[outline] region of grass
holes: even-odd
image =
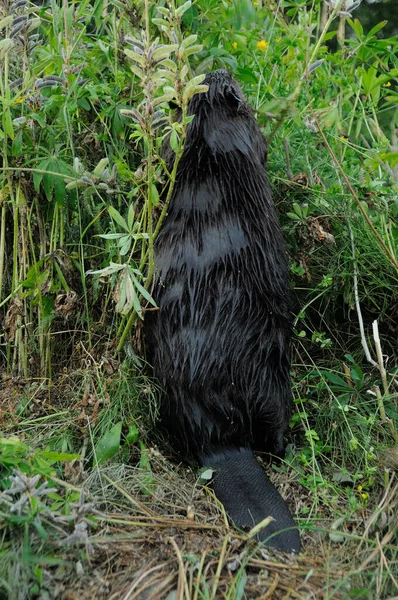
[[[62,1],[38,5],[7,1],[0,5],[0,142],[2,146],[0,169],[0,349],[0,598],[160,598],[194,600],[205,598],[340,598],[391,599],[398,596],[397,481],[397,184],[397,38],[385,35],[388,25],[365,25],[354,9],[342,14],[320,2],[281,2],[274,7],[255,2],[199,0],[193,2]],[[293,375],[295,403],[286,462],[266,467],[299,521],[305,550],[298,558],[288,558],[266,551],[230,527],[222,507],[187,465],[177,464],[155,427],[157,390],[145,361],[141,319],[151,306],[150,287],[154,269],[153,244],[167,210],[188,120],[185,111],[191,95],[202,92],[200,75],[214,68],[231,68],[253,107],[269,143],[268,171],[291,260],[293,306],[295,318]],[[178,158],[172,173],[166,172],[160,145],[167,134]],[[169,100],[182,106],[182,124],[169,119]]]

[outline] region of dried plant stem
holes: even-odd
[[[378,363],[372,358],[366,338],[363,321],[361,309],[359,300],[358,285],[358,280],[357,263],[355,257],[355,250],[354,237],[352,229],[350,223],[348,223],[349,233],[350,233],[351,245],[353,264],[353,275],[354,293],[355,303],[359,325],[360,332],[361,338],[361,342],[366,358],[370,364],[374,366],[378,366]]]
[[[200,588],[201,579],[206,556],[207,555],[207,551],[203,551],[197,572],[196,576],[196,580],[197,582],[195,591],[193,596],[193,600],[197,600]]]
[[[380,414],[381,420],[382,421],[388,424],[391,433],[395,443],[398,443],[398,434],[395,428],[393,420],[391,418],[387,417],[384,406],[383,399],[382,395],[378,386],[373,386],[373,390],[376,395],[376,397]]]
[[[293,179],[293,174],[291,170],[290,155],[290,149],[289,142],[288,140],[284,140],[284,147],[286,162],[286,174],[288,179],[291,180]]]
[[[342,15],[340,15],[339,25],[338,28],[337,35],[337,39],[341,47],[343,47],[345,42],[345,30],[346,18]]]
[[[6,219],[6,210],[7,210],[5,198],[4,197],[0,200],[2,201],[1,212],[0,237],[0,301],[2,297],[3,281],[4,270],[5,250],[5,241]]]
[[[217,566],[217,568],[212,589],[212,592],[211,599],[214,600],[216,596],[219,581],[225,557],[228,541],[229,536],[225,536],[220,554]]]
[[[376,350],[378,361],[378,365],[382,381],[384,392],[387,395],[389,388],[387,380],[386,372],[383,359],[382,351],[381,347],[377,320],[375,320],[372,325],[373,330],[373,334]]]
[[[173,547],[176,554],[177,559],[179,566],[178,588],[177,595],[177,600],[184,600],[184,592],[185,594],[186,600],[190,600],[190,596],[186,574],[183,560],[180,549],[177,544],[173,538],[169,538],[169,541]]]

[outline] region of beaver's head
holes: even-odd
[[[184,153],[184,159],[198,162],[203,159],[207,161],[223,157],[236,159],[245,156],[249,159],[264,165],[266,157],[266,144],[263,136],[254,117],[252,109],[247,102],[239,85],[227,70],[216,70],[206,75],[203,84],[209,85],[207,92],[200,93],[193,96],[189,103],[188,110],[188,115],[194,115],[194,119],[188,124],[186,143]]]
[[[246,103],[243,93],[239,85],[233,78],[231,74],[226,70],[220,69],[207,74],[202,85],[208,85],[208,91],[194,96],[190,102],[189,107],[188,114],[197,114],[199,111],[208,109],[215,110],[218,108],[234,113]]]

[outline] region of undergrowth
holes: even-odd
[[[154,309],[150,286],[155,268],[153,245],[167,210],[184,141],[189,98],[204,91],[202,75],[215,68],[229,68],[240,83],[268,140],[268,172],[290,256],[295,330],[292,374],[296,401],[285,464],[273,466],[273,476],[297,513],[310,561],[297,567],[298,579],[307,583],[321,572],[327,575],[305,591],[321,598],[388,598],[398,595],[396,474],[397,466],[398,179],[397,112],[398,38],[384,36],[385,22],[366,27],[357,16],[358,2],[282,1],[277,4],[239,0],[154,1],[94,0],[33,3],[7,0],[0,4],[0,315],[0,429],[0,590],[3,598],[60,597],[65,591],[59,582],[89,576],[95,550],[108,526],[109,542],[116,552],[121,527],[130,541],[143,526],[152,545],[164,542],[154,526],[171,527],[167,515],[174,514],[183,532],[189,519],[206,533],[224,524],[215,500],[204,496],[185,468],[183,478],[158,450],[166,445],[155,431],[157,390],[145,361],[141,327],[146,311]],[[202,563],[199,537],[185,556],[171,544],[180,570],[161,572],[182,587],[184,598],[252,598],[271,585],[261,574],[276,567],[246,548],[233,569],[225,536]],[[173,172],[167,172],[160,150],[166,135],[177,156]],[[275,570],[275,595],[283,597],[284,573]],[[174,123],[170,104],[182,107],[182,123]],[[258,589],[249,574],[258,567]],[[166,188],[166,204],[158,199]]]

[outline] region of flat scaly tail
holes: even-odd
[[[287,553],[298,553],[300,549],[300,539],[298,530],[286,503],[270,481],[251,450],[243,448],[225,449],[202,456],[202,463],[214,470],[212,486],[217,497],[223,504],[227,513],[237,527],[243,529],[252,528],[268,516],[272,516],[274,520],[257,535],[257,539],[267,546],[276,548]]]

